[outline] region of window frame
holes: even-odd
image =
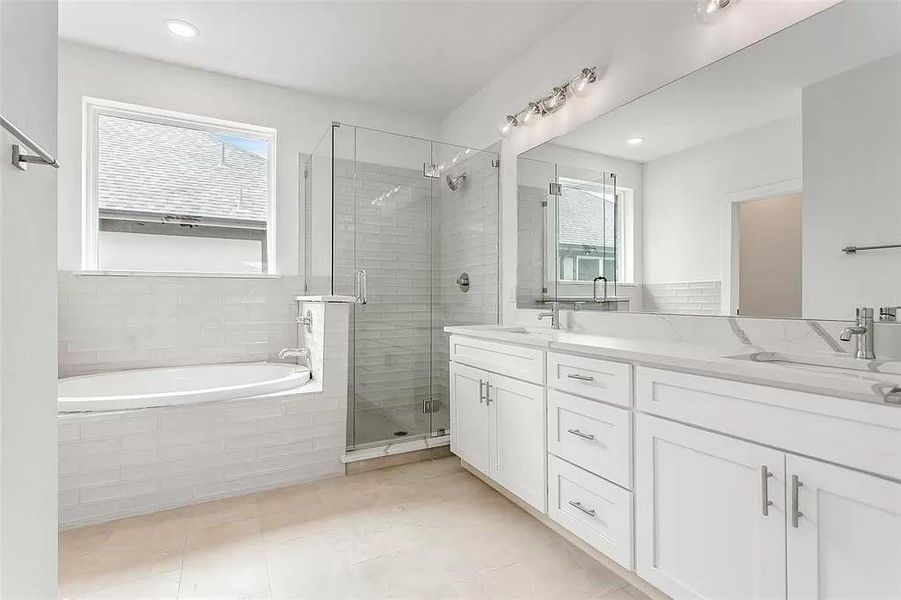
[[[265,276],[278,274],[277,251],[277,232],[276,171],[277,129],[210,117],[85,96],[83,100],[82,169],[82,250],[81,255],[82,270],[90,272],[101,272],[99,265],[99,245],[100,223],[98,176],[99,132],[99,116],[108,116],[210,132],[232,133],[265,141],[268,146],[268,181],[266,235],[266,270],[259,273],[217,272],[187,273],[163,272],[167,274],[184,274],[214,276]],[[149,271],[135,270],[144,273]]]

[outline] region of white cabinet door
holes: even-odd
[[[764,600],[785,598],[785,502],[784,453],[639,413],[636,420],[636,565],[640,576],[676,599]]]
[[[543,387],[491,373],[489,380],[488,396],[491,409],[491,475],[500,484],[542,512],[546,512],[546,481],[545,408]]]
[[[813,460],[789,455],[787,461],[789,508],[786,516],[788,561],[788,599],[793,600],[851,599],[862,600],[896,600],[901,598],[901,484]]]
[[[478,369],[456,363],[450,363],[451,428],[451,451],[483,473],[489,474],[490,465],[489,454],[489,437],[490,409],[484,398],[483,387],[487,382],[488,374]]]

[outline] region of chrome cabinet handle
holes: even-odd
[[[761,507],[763,516],[768,516],[769,512],[769,506],[773,506],[773,502],[769,500],[768,493],[768,479],[773,476],[773,473],[768,471],[767,465],[761,465],[761,485],[762,501]]]
[[[596,517],[596,510],[587,508],[580,503],[582,502],[576,501],[569,501],[569,505],[570,505],[581,511],[586,514],[592,517]]]
[[[797,528],[799,527],[799,519],[805,514],[799,510],[799,488],[803,486],[803,484],[797,475],[792,475],[791,484],[791,521],[792,527]]]
[[[356,302],[361,305],[365,305],[368,301],[367,292],[367,282],[365,269],[359,269],[357,273],[357,297]]]
[[[568,429],[567,432],[578,437],[586,440],[593,441],[596,437],[592,434],[588,434],[584,433],[577,429]]]
[[[486,406],[490,404],[493,401],[490,397],[490,390],[492,386],[491,386],[490,382],[486,381],[485,386],[485,394]]]
[[[590,376],[573,373],[567,375],[568,378],[583,381],[594,381],[594,377]]]
[[[483,388],[485,382],[484,381],[480,379],[479,382],[479,403],[483,403],[484,399],[484,395]]]

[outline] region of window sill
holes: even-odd
[[[161,272],[143,271],[79,270],[81,271],[74,271],[72,275],[83,276],[135,277],[164,277],[187,278],[217,278],[240,279],[279,279],[283,276],[279,274],[255,273],[213,273],[191,272],[177,272],[165,271]]]

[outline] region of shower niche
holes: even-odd
[[[408,439],[448,435],[450,426],[448,399],[448,341],[443,329],[446,325],[496,324],[499,316],[499,178],[497,153],[452,145],[341,123],[333,123],[310,154],[302,156],[302,226],[304,233],[303,261],[307,294],[352,296],[354,300],[351,327],[347,449],[358,449]],[[463,272],[468,274],[466,290],[457,281]]]

